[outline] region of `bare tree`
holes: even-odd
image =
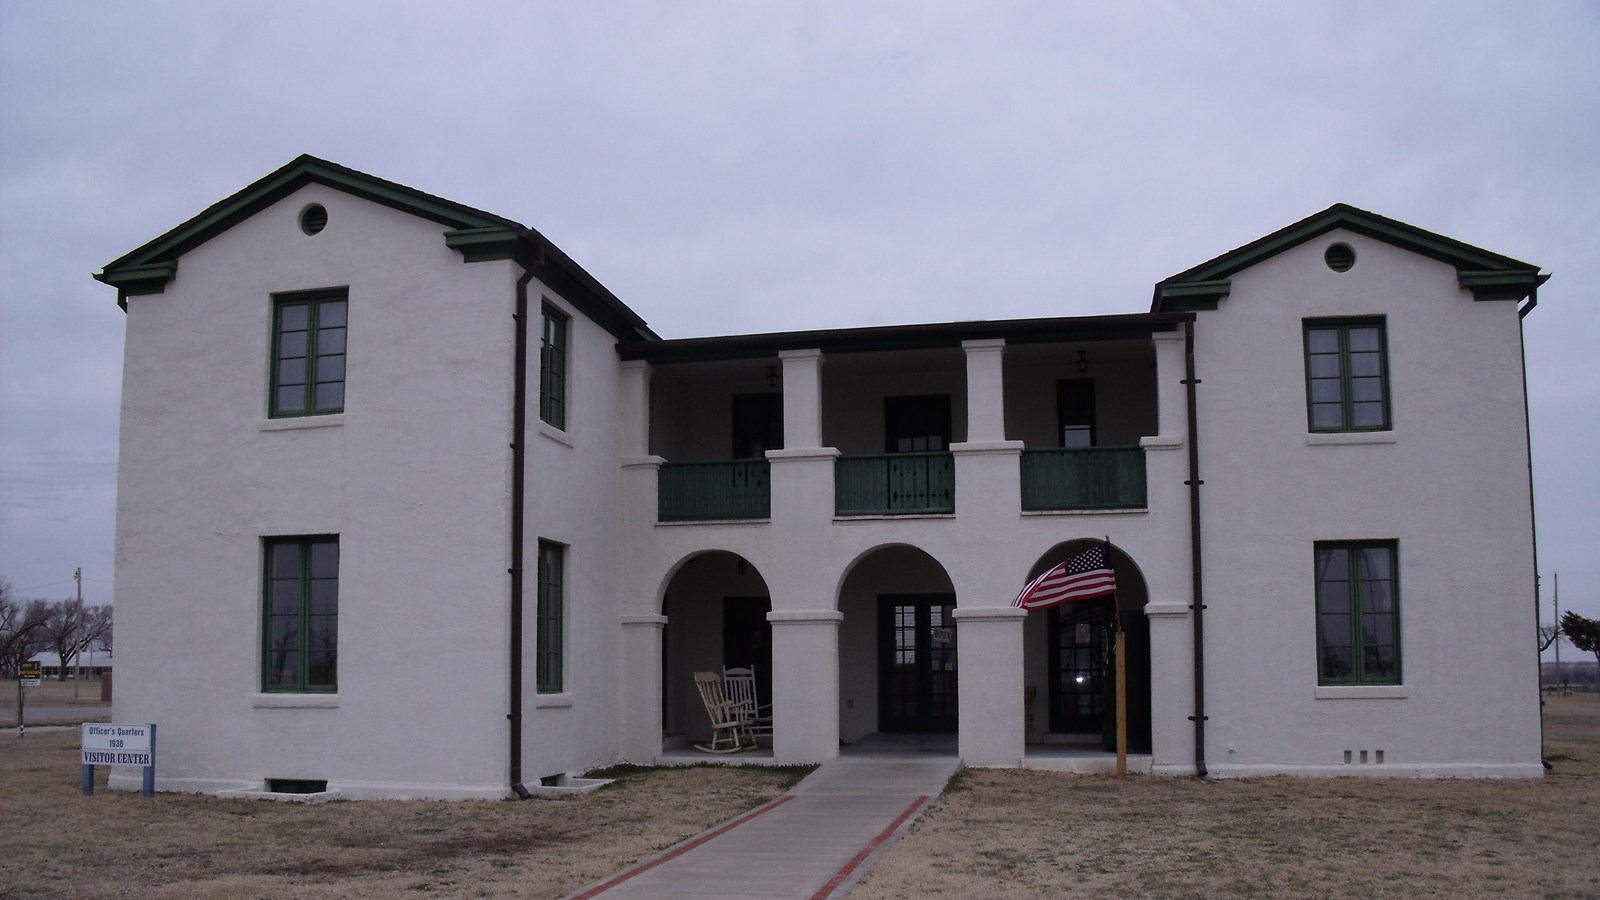
[[[1541,654],[1548,649],[1563,635],[1559,624],[1539,625],[1538,632],[1538,649]]]
[[[85,607],[80,619],[77,603],[71,599],[48,603],[49,613],[43,629],[47,646],[55,651],[59,659],[58,680],[64,681],[68,667],[79,652],[90,646],[99,644],[111,629],[111,608],[107,606]]]
[[[49,617],[50,604],[43,600],[22,600],[17,598],[8,580],[0,579],[0,672],[7,677],[16,677],[22,663],[46,647],[44,627]]]

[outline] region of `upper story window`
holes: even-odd
[[[543,309],[540,380],[540,419],[557,428],[566,430],[566,366],[568,317],[546,304]]]
[[[1401,679],[1398,596],[1397,545],[1393,540],[1368,542],[1320,542],[1315,545],[1315,584],[1316,594],[1319,684],[1399,684]]]
[[[264,691],[331,692],[337,689],[337,645],[339,538],[335,535],[270,538],[263,540],[265,571],[262,642],[262,687]]]
[[[886,453],[896,453],[938,451],[947,451],[952,437],[951,397],[947,394],[935,395],[901,396],[884,398]]]
[[[347,291],[337,290],[278,295],[274,298],[272,356],[269,410],[272,417],[316,415],[342,412],[344,405],[347,303]]]
[[[1382,431],[1391,429],[1384,323],[1382,319],[1358,320],[1306,320],[1304,327],[1309,427],[1312,432],[1364,431]]]

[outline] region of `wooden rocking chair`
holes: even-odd
[[[745,719],[741,718],[737,711],[739,705],[725,696],[722,676],[715,672],[695,672],[694,679],[712,726],[712,741],[708,744],[695,744],[696,749],[711,753],[732,753],[755,747],[755,740]]]
[[[734,715],[745,722],[752,739],[759,743],[764,736],[770,743],[772,736],[772,705],[760,703],[754,666],[746,667],[723,667],[724,692],[726,699],[735,704]]]

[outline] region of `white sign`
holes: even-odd
[[[151,766],[153,727],[147,724],[124,725],[120,724],[86,723],[82,726],[82,765],[122,765]]]

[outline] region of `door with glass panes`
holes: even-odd
[[[949,594],[925,595],[883,595],[879,597],[879,646],[880,678],[879,727],[880,731],[919,732],[955,732],[958,726],[955,597]]]

